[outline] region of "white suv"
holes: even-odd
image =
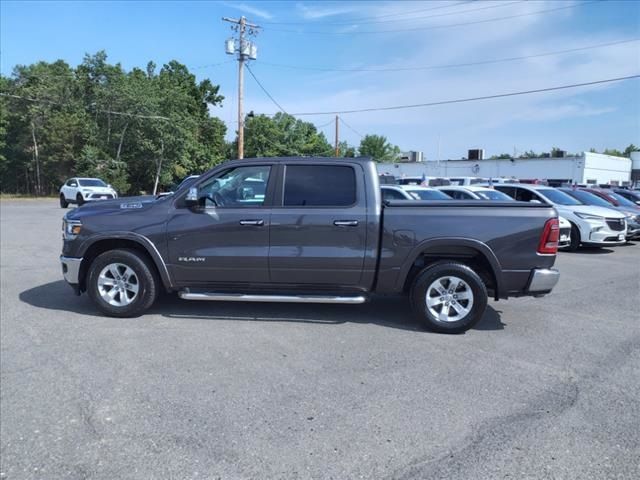
[[[67,180],[60,190],[60,204],[61,208],[67,208],[68,204],[74,203],[80,206],[87,202],[100,200],[117,198],[117,193],[112,187],[101,180],[96,178],[72,178]]]
[[[502,191],[516,200],[521,201],[547,203],[553,205],[561,216],[568,220],[571,224],[571,232],[569,250],[576,250],[580,245],[600,247],[622,245],[626,242],[627,225],[625,215],[621,213],[608,208],[583,204],[576,199],[565,193],[552,187],[526,184],[502,184],[492,186],[497,190]]]

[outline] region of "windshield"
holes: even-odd
[[[514,201],[514,199],[502,192],[495,190],[487,190],[485,191],[475,191],[474,193],[484,199],[498,201]]]
[[[631,201],[619,194],[614,192],[609,192],[608,194],[616,200],[617,200],[620,205],[625,206],[637,207],[637,205]]]
[[[564,205],[581,205],[582,203],[576,199],[565,193],[561,191],[553,189],[541,189],[536,191],[545,197],[550,201],[555,204]]]
[[[107,185],[106,183],[99,179],[79,179],[79,184],[80,186],[91,187],[106,187]]]
[[[199,176],[195,175],[197,176],[191,176],[186,178],[176,187],[175,191],[177,191],[184,187],[193,183]]]
[[[409,194],[417,200],[449,200],[452,198],[444,193],[437,190],[419,190],[406,190]]]
[[[610,203],[594,194],[590,192],[582,190],[573,190],[570,192],[565,192],[569,195],[577,199],[586,205],[590,205],[606,207],[613,207]]]

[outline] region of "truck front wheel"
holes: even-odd
[[[433,265],[422,270],[414,280],[410,293],[410,300],[413,309],[426,327],[431,330],[442,333],[461,333],[471,328],[482,318],[487,305],[488,297],[485,285],[479,275],[466,265],[454,262],[447,262]]]
[[[132,317],[139,316],[153,304],[158,294],[158,282],[154,267],[146,257],[133,250],[123,249],[118,249],[105,252],[96,257],[89,267],[87,282],[87,291],[90,297],[100,310],[108,316],[121,317]]]

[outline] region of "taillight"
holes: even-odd
[[[559,233],[559,222],[557,218],[547,220],[544,226],[543,232],[541,236],[537,251],[540,254],[556,254],[558,249]]]

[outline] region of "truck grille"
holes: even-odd
[[[610,229],[614,231],[622,231],[625,229],[626,223],[624,219],[616,219],[608,218],[607,217],[606,222]]]

